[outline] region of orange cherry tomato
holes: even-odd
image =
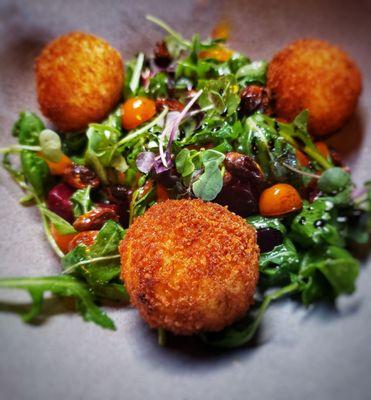
[[[84,245],[88,247],[92,245],[94,242],[99,232],[98,230],[91,230],[89,231],[85,231],[77,233],[74,237],[69,243],[68,247],[68,251],[72,250],[80,244]]]
[[[291,212],[299,210],[302,208],[302,200],[299,194],[296,189],[292,186],[288,184],[279,183],[281,184],[276,184],[269,188],[264,190],[261,195],[259,201],[259,210],[261,215],[268,217],[272,217],[284,215]]]
[[[199,58],[204,59],[214,59],[218,61],[223,62],[228,61],[233,54],[233,51],[221,45],[214,48],[207,50],[201,51],[199,54]]]
[[[163,202],[169,199],[169,197],[168,193],[166,189],[163,185],[159,184],[157,184],[156,191],[157,202]]]
[[[63,253],[68,253],[70,250],[69,246],[71,241],[75,238],[77,234],[75,233],[63,235],[59,233],[53,224],[51,224],[50,229],[51,234],[59,248],[61,249]]]
[[[43,154],[43,153],[40,152],[36,154],[43,159],[47,164],[49,168],[51,175],[63,175],[67,168],[71,166],[72,164],[72,160],[67,156],[63,154],[59,161],[57,162],[53,162],[47,159]]]
[[[328,147],[326,143],[324,142],[316,142],[315,145],[319,151],[325,158],[329,158],[330,156],[330,152]]]
[[[124,103],[121,107],[122,119],[122,125],[125,129],[130,130],[135,128],[144,122],[152,118],[156,113],[156,105],[154,101],[148,98],[137,96],[139,97],[134,97],[127,100]]]
[[[306,155],[301,151],[297,149],[296,150],[296,157],[300,165],[304,167],[308,167],[310,165],[310,161]]]

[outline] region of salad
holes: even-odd
[[[270,303],[284,296],[292,296],[305,306],[324,300],[334,301],[339,295],[354,293],[360,265],[351,250],[355,244],[365,244],[369,241],[371,206],[371,182],[366,182],[364,188],[356,189],[349,171],[335,151],[322,140],[314,140],[308,132],[309,110],[302,110],[291,122],[277,117],[267,81],[268,62],[254,61],[226,46],[226,32],[216,32],[212,38],[202,40],[197,33],[188,41],[156,17],[147,18],[168,32],[163,41],[156,44],[153,54],[139,53],[125,64],[125,73],[120,97],[108,115],[76,132],[47,128],[41,118],[33,112],[21,112],[11,131],[16,143],[0,150],[3,155],[2,165],[24,193],[19,202],[23,205],[33,205],[38,209],[45,236],[61,265],[61,272],[56,276],[0,278],[0,287],[27,290],[33,303],[22,319],[29,323],[41,314],[45,294],[75,298],[77,310],[85,320],[109,329],[115,329],[115,323],[100,306],[109,303],[129,304],[130,299],[120,276],[121,266],[119,245],[132,223],[152,206],[170,199],[199,199],[220,204],[243,218],[255,228],[260,251],[259,266],[260,276],[254,304],[245,318],[218,332],[203,332],[199,338],[209,345],[230,348],[244,345],[253,338]],[[165,331],[159,328],[159,342],[164,343]]]

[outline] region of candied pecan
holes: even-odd
[[[117,222],[119,221],[119,217],[116,212],[112,207],[108,207],[100,206],[84,214],[77,218],[73,224],[73,226],[77,231],[81,231],[98,230],[109,220],[113,220]]]
[[[82,189],[90,185],[90,186],[94,188],[100,186],[100,181],[98,177],[94,171],[83,165],[73,164],[67,169],[63,175],[63,180],[73,187],[77,189]]]
[[[245,87],[240,94],[241,101],[240,106],[240,110],[242,114],[247,116],[250,115],[256,111],[260,111],[264,112],[269,107],[270,99],[269,92],[267,88],[255,85],[250,85]]]
[[[259,165],[250,157],[237,152],[230,152],[226,154],[224,163],[226,168],[232,175],[237,176],[243,179],[247,179],[259,182],[264,181],[264,176]]]
[[[184,109],[184,105],[178,101],[174,99],[158,98],[156,100],[156,109],[158,112],[162,111],[165,106],[170,110],[168,111],[181,111]]]
[[[171,63],[172,59],[165,42],[161,41],[162,42],[157,42],[154,51],[154,58],[155,62],[159,67],[164,68],[168,67]]]

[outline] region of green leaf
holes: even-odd
[[[268,64],[266,61],[255,61],[245,65],[239,68],[239,69],[236,73],[236,77],[239,81],[240,84],[244,86],[255,82],[264,85],[266,81],[266,75]]]
[[[193,183],[192,188],[193,191],[196,196],[197,197],[205,201],[209,201],[214,200],[220,191],[221,191],[223,183],[223,178],[221,170],[220,171],[219,166],[224,159],[225,158],[224,154],[211,149],[204,151],[202,158],[202,161],[204,165],[204,173]]]
[[[177,155],[175,161],[176,168],[178,173],[179,173],[184,177],[189,175],[195,170],[195,166],[192,160],[191,151],[186,148],[183,148]]]
[[[277,266],[283,266],[288,268],[291,272],[295,272],[299,263],[299,259],[297,251],[290,239],[285,238],[282,244],[275,247],[270,251],[261,254],[259,261],[260,271],[264,273],[264,272],[269,274],[278,272],[278,269],[274,267],[273,269],[268,267]]]
[[[63,155],[61,148],[61,139],[57,133],[49,129],[45,129],[40,133],[39,140],[40,144],[43,155],[49,160],[53,162],[58,162]]]
[[[125,231],[119,224],[109,219],[104,225],[99,232],[97,237],[94,243],[90,248],[90,253],[91,257],[104,256],[115,254],[118,254],[118,246],[123,237],[124,237]]]
[[[310,247],[325,244],[330,244],[340,246],[344,246],[344,241],[340,234],[340,233],[330,212],[334,207],[331,202],[319,198],[312,203],[304,202],[302,211],[296,215],[292,222],[290,235],[291,239],[305,247]]]
[[[20,155],[21,161],[22,171],[27,182],[32,186],[34,191],[37,196],[41,198],[45,195],[50,176],[49,169],[45,161],[34,153],[35,152],[23,150]]]
[[[115,326],[113,322],[94,302],[94,298],[86,284],[71,276],[51,276],[49,277],[21,278],[4,278],[0,279],[0,287],[10,289],[23,289],[29,291],[33,301],[33,305],[29,313],[24,316],[27,321],[35,318],[41,311],[42,299],[45,292],[50,292],[56,295],[60,296],[75,297],[77,307],[85,320],[93,322],[105,328],[114,330]]]
[[[198,101],[202,108],[212,106],[214,111],[222,115],[230,116],[236,112],[240,101],[239,91],[236,80],[233,76],[224,76],[213,80],[207,79],[198,81],[198,90],[204,90]]]
[[[26,111],[27,112],[21,112],[18,119],[13,127],[12,134],[17,137],[21,145],[29,145],[34,146],[39,144],[39,135],[42,130],[45,129],[45,125],[38,116],[34,113]]]
[[[119,276],[121,267],[118,249],[119,244],[123,237],[125,232],[120,225],[110,219],[104,225],[99,232],[97,237],[88,250],[84,245],[79,245],[65,256],[61,259],[64,273],[79,273],[86,279],[90,286],[94,287],[98,285],[104,284]]]
[[[150,95],[154,98],[163,97],[168,97],[168,77],[166,73],[164,72],[160,72],[156,74],[150,79],[149,86],[148,90]]]
[[[318,188],[322,191],[326,193],[339,192],[346,188],[351,182],[350,174],[346,172],[341,168],[337,167],[333,167],[323,172],[318,181]]]
[[[281,245],[274,247],[271,251],[260,254],[259,265],[259,269],[261,273],[261,287],[277,286],[281,286],[282,284],[290,282],[291,275],[297,273],[299,268],[299,254],[293,243],[286,237]]]
[[[71,224],[61,217],[45,207],[46,206],[39,206],[41,213],[47,217],[49,221],[53,224],[58,232],[63,235],[69,234],[76,233],[76,231]]]
[[[258,215],[254,216],[251,216],[247,218],[247,222],[251,224],[257,229],[272,228],[280,231],[281,233],[285,234],[286,232],[286,227],[281,223],[280,219],[276,218],[269,218]]]
[[[335,246],[329,246],[325,249],[313,250],[305,254],[303,258],[300,270],[300,276],[304,278],[311,278],[318,271],[321,273],[333,289],[335,296],[342,294],[350,294],[354,292],[356,280],[359,274],[359,263],[349,252],[342,248]]]
[[[86,213],[92,209],[92,202],[90,197],[91,187],[89,184],[86,188],[77,190],[71,197],[70,200],[72,201],[73,205],[73,213],[75,218],[76,218]]]

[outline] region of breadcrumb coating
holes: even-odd
[[[272,92],[275,102],[275,110],[278,117],[291,121],[304,109],[309,109],[309,130],[313,135],[322,136],[333,133],[342,127],[352,114],[356,106],[358,98],[361,92],[361,74],[357,66],[344,51],[322,40],[308,39],[303,39],[294,42],[276,54],[269,66],[267,86]]]
[[[86,127],[89,123],[102,120],[118,102],[121,96],[123,84],[123,62],[119,53],[101,38],[83,32],[71,32],[56,39],[45,47],[37,59],[35,68],[38,99],[42,113],[54,123],[60,131],[77,131]]]
[[[176,334],[189,335],[205,331],[218,331],[244,316],[252,302],[258,279],[258,267],[259,249],[257,245],[255,229],[243,219],[217,204],[204,202],[200,200],[170,200],[153,206],[142,216],[138,217],[129,229],[120,245],[122,268],[121,276],[129,293],[132,303],[139,311],[144,320],[153,328],[163,328]]]

